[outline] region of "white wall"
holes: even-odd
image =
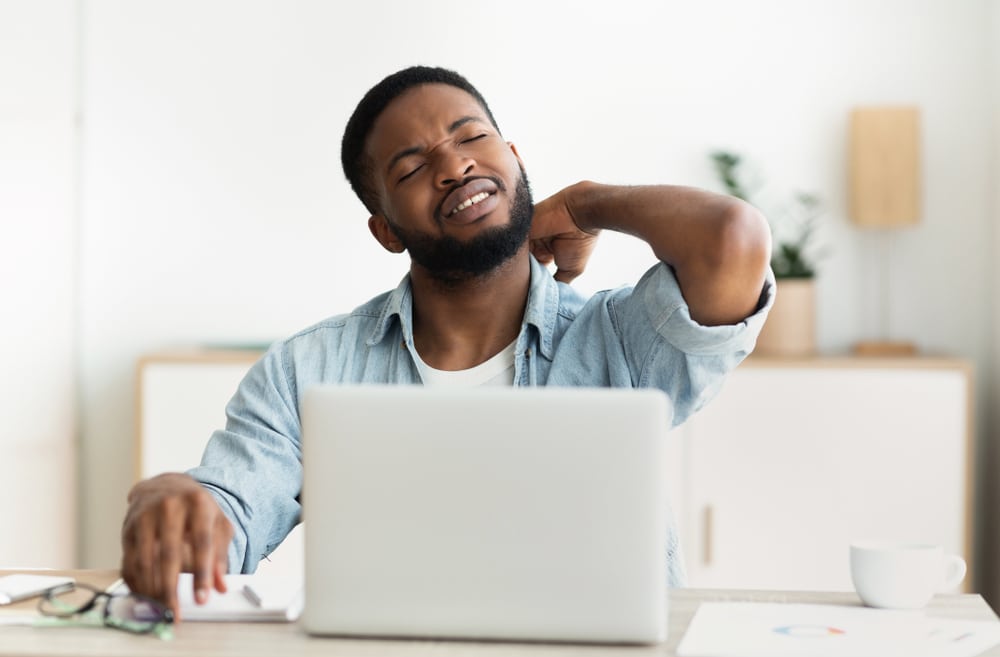
[[[824,239],[831,249],[820,274],[819,339],[824,351],[841,351],[872,332],[870,240],[845,220],[844,148],[847,111],[857,103],[916,103],[924,110],[925,222],[894,239],[892,328],[897,337],[913,339],[924,349],[972,358],[987,384],[1000,365],[990,354],[999,320],[993,309],[993,206],[991,89],[1000,86],[991,74],[992,1],[915,0],[641,2],[577,2],[569,13],[563,3],[351,3],[216,0],[136,3],[125,0],[88,0],[82,7],[83,173],[78,225],[82,444],[82,565],[113,566],[118,562],[118,532],[132,471],[134,364],[139,354],[174,344],[271,340],[355,304],[398,281],[406,261],[381,252],[364,227],[365,216],[339,172],[339,141],[344,122],[360,95],[383,75],[413,62],[458,68],[485,92],[506,135],[518,144],[539,198],[583,176],[609,182],[671,182],[715,186],[706,153],[717,146],[740,150],[760,165],[776,198],[795,188],[817,191],[827,199]],[[72,330],[47,339],[44,331],[72,325],[72,218],[72,95],[39,90],[30,116],[49,116],[62,132],[39,128],[25,155],[52,154],[56,163],[33,180],[51,180],[50,194],[31,199],[31,212],[39,215],[0,267],[37,265],[29,247],[42,237],[63,249],[35,273],[41,287],[14,287],[30,300],[26,314],[51,318],[45,325],[4,323],[4,348],[23,332],[33,331],[29,349],[9,347],[8,361],[72,371]],[[71,55],[73,1],[0,4],[0,30],[11,30],[6,14],[35,18],[30,40],[1,40],[17,57],[0,59],[3,77],[23,75],[11,62],[32,62],[20,86],[56,88],[73,67],[53,63]],[[610,235],[580,285],[589,290],[634,279],[647,257],[646,247]],[[28,398],[45,400],[58,376],[32,378]],[[0,409],[28,428],[39,415],[6,402]],[[60,32],[65,16],[67,37],[43,52],[33,35]],[[73,417],[69,387],[55,403],[54,417]],[[1,110],[0,133],[6,140],[14,114]],[[980,387],[979,417],[987,417],[986,385]],[[1,154],[0,167],[21,167],[21,159]],[[12,202],[0,200],[4,232]]]
[[[75,499],[76,487],[75,366],[75,276],[77,21],[74,3],[56,0],[29,3],[0,2],[0,318],[0,361],[3,373],[0,386],[0,566],[74,566],[76,554]]]

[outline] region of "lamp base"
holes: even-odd
[[[913,356],[917,354],[917,346],[913,343],[902,341],[876,341],[860,341],[853,346],[853,352],[855,356],[872,357],[896,357]]]

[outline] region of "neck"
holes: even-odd
[[[526,245],[512,258],[490,273],[467,280],[442,282],[415,263],[411,264],[411,281],[415,346],[423,362],[436,369],[454,371],[471,368],[489,359],[515,340],[521,327],[530,284],[530,262]]]

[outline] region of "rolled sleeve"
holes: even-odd
[[[750,354],[774,300],[775,288],[773,273],[768,271],[757,308],[752,315],[731,325],[713,326],[701,325],[693,319],[671,267],[659,262],[647,272],[634,288],[617,292],[611,296],[612,316],[622,337],[633,379],[642,387],[655,387],[666,390],[674,406],[673,424],[677,426],[702,407],[719,392],[727,374]]]
[[[693,319],[674,273],[667,265],[661,263],[648,271],[636,287],[654,329],[680,351],[689,354],[717,354],[723,352],[751,352],[773,302],[775,294],[775,282],[773,274],[769,268],[757,307],[753,314],[738,323],[728,325],[710,326],[701,325]]]

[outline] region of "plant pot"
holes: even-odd
[[[816,353],[815,320],[815,283],[813,278],[788,278],[777,280],[776,298],[767,320],[758,338],[755,353],[770,356],[810,356]]]

